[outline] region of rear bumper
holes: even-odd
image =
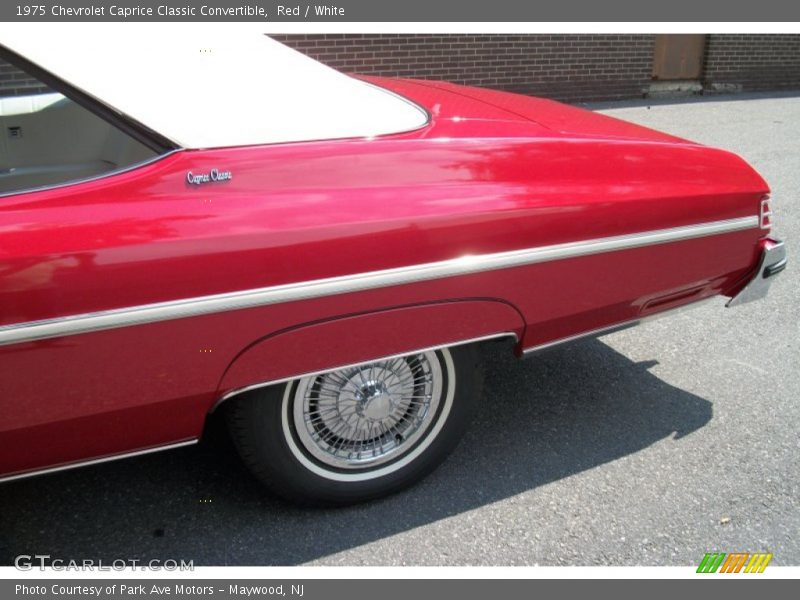
[[[787,262],[784,242],[776,240],[769,239],[764,241],[758,267],[749,282],[733,297],[727,302],[726,307],[732,307],[760,299],[766,296],[771,284],[779,273],[785,269]]]

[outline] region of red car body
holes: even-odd
[[[212,409],[239,390],[370,359],[502,335],[514,336],[518,353],[627,323],[719,294],[734,296],[755,274],[765,248],[771,247],[762,202],[769,190],[763,179],[738,156],[555,102],[434,82],[370,79],[426,108],[431,118],[422,129],[388,136],[201,150],[180,150],[136,168],[85,182],[0,197],[0,475],[13,476],[197,440]],[[215,168],[231,172],[233,177],[204,186],[187,182],[187,173],[209,173]]]

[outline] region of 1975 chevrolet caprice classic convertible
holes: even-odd
[[[0,99],[0,474],[9,479],[194,443],[212,413],[223,414],[245,464],[275,492],[298,502],[339,504],[372,498],[403,488],[433,470],[458,443],[480,393],[477,345],[498,338],[511,338],[519,355],[636,323],[647,317],[723,294],[733,305],[761,297],[786,260],[782,243],[770,238],[769,186],[737,155],[551,101],[437,82],[345,76],[256,33],[210,34],[205,30],[144,39],[136,31],[104,26],[87,36],[5,29],[1,57],[47,85],[51,92]]]

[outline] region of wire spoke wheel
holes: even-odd
[[[334,469],[349,470],[370,468],[395,460],[414,447],[432,427],[442,405],[443,377],[441,360],[436,352],[425,352],[346,368],[300,379],[291,395],[293,429],[300,447],[311,458]]]
[[[455,447],[463,435],[477,402],[482,380],[476,346],[467,344],[372,361],[309,375],[245,394],[229,406],[226,414],[232,437],[244,461],[258,478],[279,495],[301,504],[340,505],[377,498],[401,490],[431,473]]]

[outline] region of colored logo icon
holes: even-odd
[[[706,553],[699,565],[696,572],[701,573],[763,573],[774,555],[770,553]]]

